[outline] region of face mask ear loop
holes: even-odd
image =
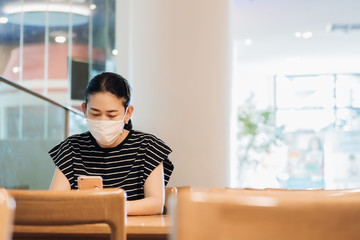
[[[123,120],[125,124],[125,119],[127,112],[128,108],[127,106],[123,119]],[[126,122],[126,124],[127,124],[127,123]]]
[[[87,117],[88,113],[88,112],[86,104],[85,105],[85,110],[84,115],[86,119],[88,119],[88,115]]]

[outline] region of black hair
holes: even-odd
[[[88,102],[88,96],[95,93],[102,92],[107,92],[111,93],[120,99],[123,99],[123,104],[125,109],[129,106],[131,98],[131,88],[128,82],[125,78],[118,74],[110,72],[104,72],[97,75],[91,79],[86,88],[85,93],[85,106]],[[128,130],[132,129],[131,119],[125,124],[124,128]]]

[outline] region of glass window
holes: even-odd
[[[83,98],[84,87],[93,76],[102,71],[115,71],[112,52],[115,46],[115,1],[89,0],[80,1],[72,0],[42,1],[35,0],[21,1],[5,0],[0,2],[0,53],[2,57],[0,61],[0,75],[9,80],[17,82],[32,90],[44,95],[64,105],[71,105],[79,109]]]
[[[337,188],[356,187],[360,186],[355,180],[359,180],[360,174],[358,174],[357,146],[360,142],[358,135],[360,119],[359,111],[353,104],[357,94],[352,91],[357,88],[360,77],[356,74],[330,74],[332,75],[275,77],[276,94],[276,111],[277,127],[283,126],[289,147],[286,166],[278,177],[280,186],[287,188]],[[283,99],[279,96],[287,95]],[[290,100],[282,105],[286,99]],[[295,82],[296,87],[291,88]]]
[[[295,108],[299,109],[310,108],[334,108],[334,80],[332,76],[325,75],[327,76],[314,76],[302,77],[298,76],[292,77],[276,77],[276,103],[278,108]]]
[[[112,52],[115,40],[115,1],[87,0],[82,1],[72,0],[42,1],[33,0],[23,1],[5,0],[0,2],[0,76],[20,84],[31,90],[46,96],[62,105],[70,105],[78,109],[83,99],[83,94],[86,85],[90,78],[100,71],[116,71],[112,62]],[[83,116],[74,112],[69,113],[66,109],[25,92],[21,92],[9,85],[0,83],[0,185],[9,188],[48,189],[55,166],[49,156],[47,152],[69,134],[74,134],[86,131],[85,120]]]
[[[231,172],[231,187],[253,187],[264,188],[268,187],[297,188],[331,188],[360,187],[360,178],[358,173],[360,158],[359,151],[354,147],[360,144],[357,136],[360,129],[360,81],[358,64],[360,60],[360,36],[352,25],[359,20],[355,8],[360,7],[360,2],[351,0],[326,2],[322,3],[309,0],[288,2],[279,0],[263,1],[233,0],[233,7],[233,70],[233,116],[237,116],[233,129]],[[267,123],[265,132],[263,120],[249,117],[246,125],[240,115],[250,106],[253,114],[269,112],[273,114],[274,120]],[[265,139],[273,139],[266,148],[259,148],[259,143]],[[245,126],[252,126],[253,134],[244,134]],[[254,143],[248,149],[246,143]],[[252,100],[248,101],[250,95]]]

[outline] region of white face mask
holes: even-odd
[[[92,135],[96,140],[98,142],[102,145],[107,146],[113,144],[118,138],[123,131],[124,125],[125,125],[124,120],[127,112],[127,108],[123,119],[118,121],[100,121],[92,120],[87,118],[86,120],[87,122],[87,126],[89,130]]]

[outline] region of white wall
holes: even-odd
[[[187,185],[205,187],[223,187],[228,186],[230,130],[230,80],[231,76],[230,31],[230,0],[216,0],[212,1],[202,0],[154,0],[150,1],[130,0],[120,0],[117,6],[117,48],[121,51],[116,59],[118,72],[128,78],[133,88],[133,102],[135,109],[133,120],[136,129],[152,133],[165,141],[174,150],[170,157],[176,167],[169,185],[182,186]]]

